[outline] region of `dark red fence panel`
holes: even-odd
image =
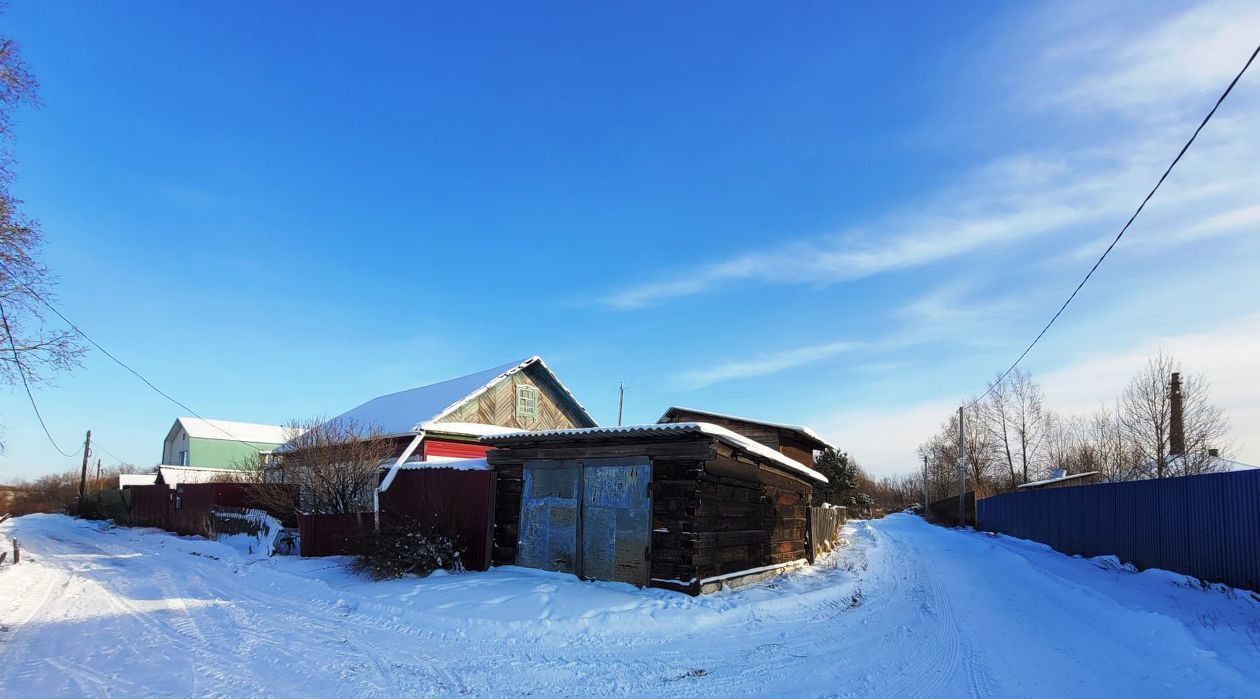
[[[152,526],[185,535],[213,536],[211,513],[216,506],[251,507],[248,485],[237,483],[205,483],[201,484],[180,484],[173,488],[167,485],[129,486],[130,502],[130,523],[134,526]]]
[[[978,500],[979,528],[1044,543],[1063,553],[1086,556],[1113,555],[1140,568],[1160,568],[1238,587],[1260,591],[1260,470],[1243,471],[1130,482],[1101,484],[1000,495]]]
[[[493,472],[488,470],[463,470],[436,468],[398,470],[388,489],[379,494],[382,518],[399,517],[418,524],[422,532],[449,536],[462,548],[464,565],[469,570],[482,571],[488,569],[490,562],[490,542],[493,514]]]
[[[372,532],[374,527],[374,516],[372,512],[360,512],[356,513],[326,514],[301,514],[298,518],[300,537],[300,556],[311,557],[341,555],[352,555],[357,553],[366,536]]]
[[[169,524],[169,512],[171,505],[171,489],[165,485],[147,485],[145,486],[130,486],[130,522],[132,526],[145,526],[166,529]]]

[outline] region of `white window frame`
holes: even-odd
[[[535,387],[523,384],[518,384],[515,388],[515,414],[517,418],[537,418],[538,412],[538,391]]]

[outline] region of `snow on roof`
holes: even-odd
[[[464,403],[480,394],[504,377],[536,364],[544,368],[568,396],[580,412],[592,424],[596,424],[584,408],[537,355],[524,359],[456,378],[374,398],[338,416],[334,420],[353,420],[362,425],[378,426],[386,436],[395,436],[416,433],[431,426],[436,431],[444,431],[437,423]],[[454,424],[470,425],[475,423],[441,423],[447,426]]]
[[[409,461],[399,465],[399,470],[451,469],[458,470],[492,470],[486,459],[464,459],[452,458],[431,457],[426,461]]]
[[[521,431],[518,428],[480,423],[458,422],[441,422],[427,421],[420,426],[426,432],[478,437],[499,434],[504,434]]]
[[[157,477],[157,473],[143,474],[125,474],[119,474],[119,488],[123,488],[127,486],[146,485],[153,485],[156,481]]]
[[[713,417],[763,425],[782,430],[797,432],[803,434],[828,448],[837,449],[831,443],[824,439],[808,426],[764,421],[738,416],[678,406],[673,406],[664,413],[658,422],[662,422],[675,411],[699,414]]]
[[[158,467],[162,482],[173,487],[178,484],[189,483],[231,482],[239,479],[243,475],[239,469],[209,468],[185,466],[162,465]]]
[[[393,463],[379,485],[378,492],[383,492],[389,489],[395,479],[398,472],[404,470],[444,469],[463,470],[493,470],[485,459],[466,459],[442,457],[431,457],[427,460],[411,461],[400,463]]]
[[[647,435],[671,432],[696,433],[710,435],[730,445],[774,462],[779,466],[804,475],[818,482],[829,482],[824,475],[758,442],[720,426],[702,422],[683,423],[660,423],[639,425],[539,431],[519,431],[506,434],[481,437],[482,442],[490,444],[513,441],[555,441],[568,438]]]
[[[1073,474],[1030,482],[1022,484],[1016,487],[1021,489],[1025,488],[1036,487],[1054,483],[1066,481],[1097,475],[1099,471],[1090,471],[1077,474]]]
[[[192,438],[227,440],[236,440],[244,442],[273,444],[280,445],[290,438],[289,429],[279,425],[251,423],[193,417],[178,417],[175,422]]]
[[[1201,453],[1196,456],[1203,460],[1199,462],[1200,470],[1206,472],[1228,472],[1260,468],[1259,466],[1209,454],[1205,455]],[[1167,454],[1164,462],[1169,465],[1174,465],[1179,461],[1187,458],[1181,455]],[[1152,473],[1156,471],[1155,467],[1156,459],[1150,459],[1144,463],[1144,467],[1147,472]]]

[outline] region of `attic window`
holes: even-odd
[[[535,418],[537,415],[537,389],[531,386],[525,385],[516,385],[516,417],[521,418]]]

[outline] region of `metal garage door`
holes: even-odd
[[[578,462],[554,461],[527,462],[523,471],[523,484],[518,549],[518,564],[526,567],[572,573],[578,573],[577,535],[579,511],[579,480],[580,470]]]
[[[589,460],[584,462],[582,492],[581,566],[583,578],[618,581],[644,586],[649,582],[648,550],[650,543],[651,512],[649,495],[650,469],[647,458],[636,460]]]
[[[524,470],[518,560],[522,566],[580,574],[584,578],[627,582],[645,587],[649,581],[648,553],[650,544],[651,506],[648,490],[651,478],[648,458],[606,459],[526,462]]]

